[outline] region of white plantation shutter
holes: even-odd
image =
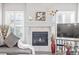
[[[11,31],[17,36],[21,38],[24,38],[24,11],[6,11],[5,14],[5,23],[6,25],[10,25],[11,27]]]
[[[73,11],[59,11],[56,16],[56,23],[75,23],[76,22],[75,17],[75,12]]]
[[[2,4],[0,4],[0,25],[2,25]]]

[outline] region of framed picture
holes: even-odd
[[[45,21],[46,19],[46,12],[36,12],[36,20],[39,21]]]

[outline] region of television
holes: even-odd
[[[75,24],[71,24],[69,23],[67,24],[57,24],[57,37],[61,37],[74,38],[79,38],[79,23]]]

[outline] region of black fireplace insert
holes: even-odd
[[[35,46],[48,46],[48,32],[32,32],[32,45]]]

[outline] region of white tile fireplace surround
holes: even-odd
[[[25,23],[27,24],[26,29],[26,41],[29,45],[30,44],[34,47],[35,51],[50,51],[50,47],[52,47],[50,45],[51,41],[52,29],[53,26],[52,23],[43,21],[33,21]],[[38,46],[33,46],[32,44],[32,36],[33,38],[32,33],[35,32],[48,32],[48,45],[42,46],[43,45]]]

